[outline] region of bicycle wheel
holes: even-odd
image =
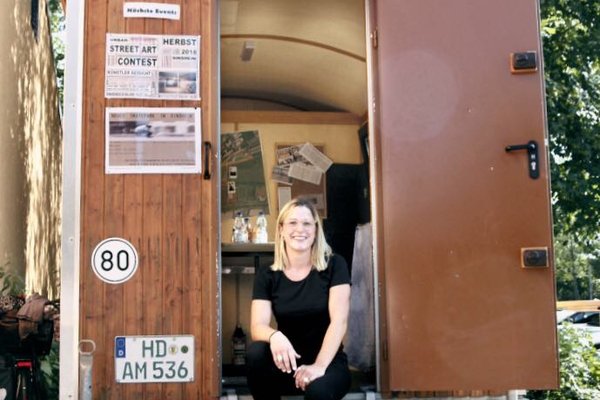
[[[16,400],[31,400],[29,396],[29,392],[31,387],[31,374],[29,370],[24,368],[18,368],[17,371],[16,397]]]

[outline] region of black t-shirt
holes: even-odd
[[[345,261],[340,255],[332,255],[328,262],[328,267],[323,271],[311,270],[307,277],[299,281],[293,281],[287,278],[282,271],[274,271],[270,268],[260,268],[255,278],[253,299],[266,300],[271,301],[273,313],[277,322],[278,329],[287,336],[298,354],[302,356],[298,361],[299,365],[313,363],[320,350],[325,334],[330,322],[328,305],[329,289],[333,286],[350,283],[349,272]]]

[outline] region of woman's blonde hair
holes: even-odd
[[[301,199],[294,199],[285,204],[281,210],[277,219],[275,235],[274,258],[274,262],[271,268],[275,271],[282,271],[289,263],[287,255],[286,246],[281,233],[284,221],[295,207],[305,207],[310,211],[315,221],[315,238],[311,248],[311,262],[313,267],[318,271],[322,271],[326,269],[328,260],[332,253],[331,248],[326,241],[320,218],[313,203],[308,200],[300,198]]]

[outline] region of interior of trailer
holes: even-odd
[[[221,178],[221,265],[222,393],[247,394],[243,358],[233,347],[241,328],[250,344],[250,307],[255,270],[270,266],[273,260],[274,227],[279,208],[286,199],[302,196],[313,199],[322,218],[326,237],[333,250],[345,258],[350,270],[353,288],[348,332],[344,344],[353,376],[352,391],[375,390],[376,379],[372,247],[370,216],[367,104],[367,76],[364,0],[313,0],[300,2],[292,0],[226,0],[220,2]],[[296,150],[308,142],[333,162],[318,182],[282,176],[281,170],[290,161],[282,155]],[[260,210],[267,214],[268,240],[267,244],[233,243],[232,234],[234,217],[239,211],[254,225]],[[307,162],[300,157],[293,161]]]

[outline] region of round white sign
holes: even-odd
[[[130,242],[124,239],[112,237],[104,240],[97,245],[92,254],[92,268],[94,272],[99,278],[105,282],[113,284],[122,283],[130,279],[136,271],[138,266],[138,255],[136,250]]]

